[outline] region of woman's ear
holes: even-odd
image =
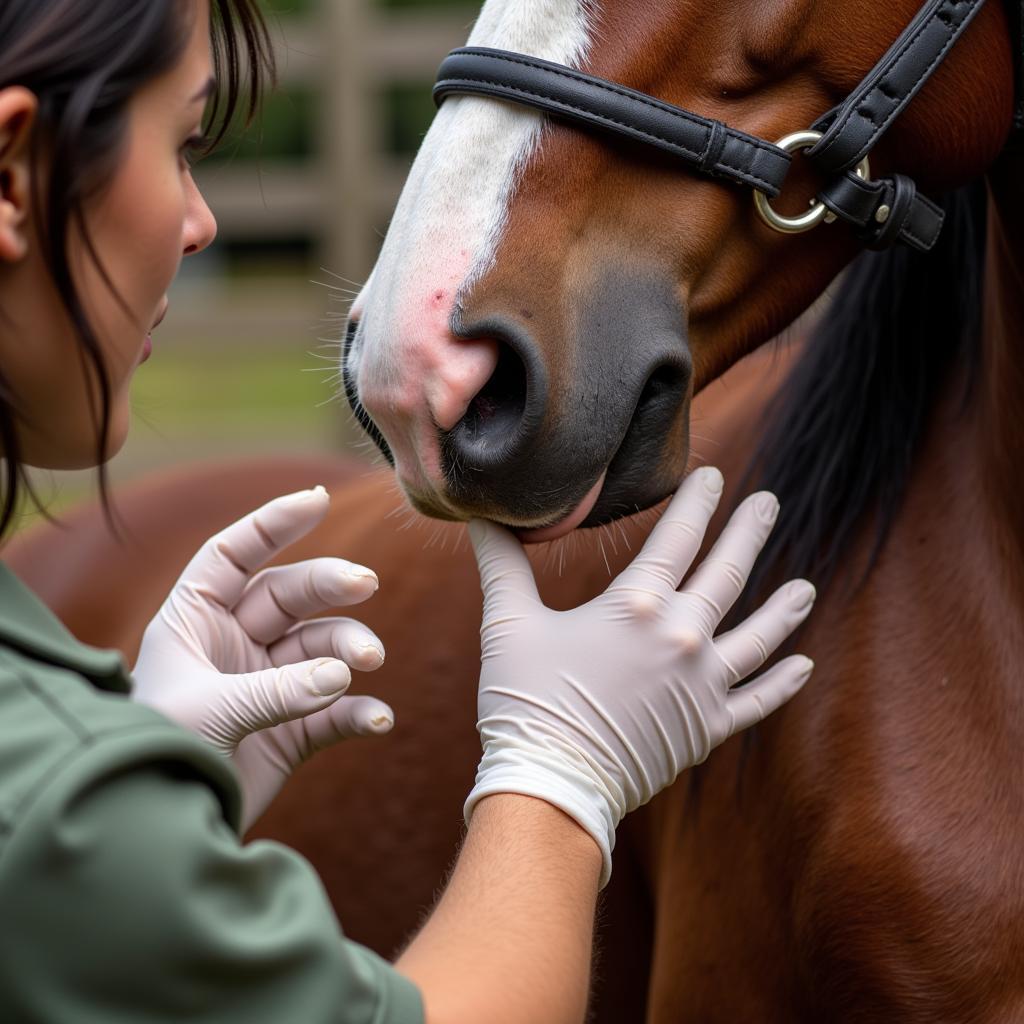
[[[28,227],[31,210],[31,175],[29,143],[37,108],[37,101],[33,93],[21,86],[11,86],[0,90],[0,262],[17,262],[24,257],[28,249]]]

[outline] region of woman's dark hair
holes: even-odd
[[[37,96],[38,109],[30,141],[34,211],[45,261],[64,307],[77,334],[83,369],[98,381],[98,401],[90,387],[91,414],[95,425],[100,494],[109,520],[112,515],[105,464],[110,424],[111,386],[98,337],[89,322],[70,270],[66,246],[72,229],[78,232],[101,274],[105,275],[84,223],[83,204],[112,178],[125,141],[128,102],[145,84],[172,69],[185,51],[191,27],[186,0],[0,0],[0,88],[21,85]],[[210,0],[216,88],[207,114],[205,150],[215,148],[238,113],[250,120],[274,74],[272,48],[256,0]],[[24,490],[39,505],[21,459],[16,413],[18,400],[0,366],[0,455],[5,463],[0,476],[0,540],[11,524]],[[46,177],[39,175],[45,154]]]

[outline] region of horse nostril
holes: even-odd
[[[466,413],[455,429],[461,431],[465,441],[472,446],[498,444],[512,436],[522,421],[526,406],[527,385],[526,368],[507,345],[499,343],[497,366],[483,387],[471,401]]]
[[[455,426],[440,435],[442,466],[451,493],[468,504],[500,504],[499,495],[503,494],[517,473],[527,473],[531,466],[531,454],[544,419],[547,397],[547,376],[537,344],[522,325],[502,318],[492,318],[462,328],[459,333],[467,337],[486,337],[496,342],[496,363],[486,382],[469,403],[465,413]]]
[[[634,418],[646,417],[667,405],[673,409],[677,407],[680,394],[685,391],[689,380],[689,367],[675,363],[661,363],[651,374],[645,383],[637,402]]]

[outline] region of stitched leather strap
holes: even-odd
[[[897,175],[887,178],[865,181],[852,172],[847,172],[829,183],[818,195],[819,200],[854,227],[858,238],[870,248],[883,249],[899,242],[921,251],[928,251],[936,242],[945,214],[935,203],[917,192],[914,182],[906,176]]]
[[[852,94],[841,104],[822,117],[813,127],[825,136],[805,154],[826,173],[840,173],[853,169],[873,147],[938,66],[986,0],[929,0]]]
[[[461,48],[452,51],[443,62],[432,94],[438,106],[449,93],[473,94],[508,100],[639,141],[674,155],[700,171],[761,190],[771,197],[777,196],[790,164],[790,156],[773,144],[623,86],[563,66],[525,55],[488,48]]]

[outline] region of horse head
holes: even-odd
[[[689,458],[689,410],[693,394],[798,317],[864,245],[846,223],[829,223],[800,235],[773,231],[755,211],[750,188],[685,167],[669,155],[631,140],[594,133],[513,101],[456,94],[442,104],[412,168],[375,268],[352,308],[344,366],[351,402],[392,460],[408,500],[426,515],[457,520],[480,515],[517,527],[525,539],[543,540],[650,507],[676,488]],[[797,0],[651,3],[646,0],[487,0],[468,45],[520,52],[615,83],[768,141],[808,127],[852,93],[917,13],[920,0]],[[908,175],[923,193],[941,191],[976,178],[996,159],[1011,128],[1015,77],[1005,8],[991,2],[980,9],[933,74],[870,153],[870,173]],[[819,167],[795,154],[773,207],[785,216],[800,213],[823,186]]]

